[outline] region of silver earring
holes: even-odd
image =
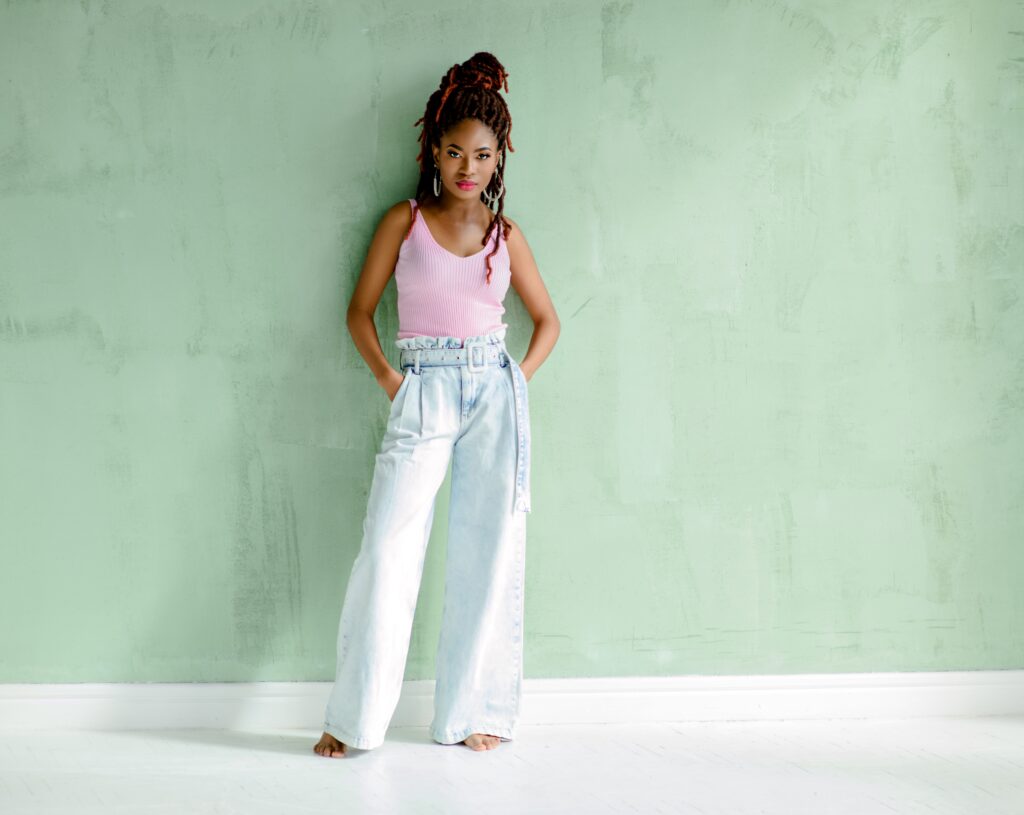
[[[436,164],[435,167],[435,172],[433,182],[433,186],[434,196],[439,198],[441,195],[440,177],[439,168]]]
[[[488,207],[490,208],[492,204],[499,200],[504,192],[504,187],[503,182],[500,177],[498,178],[499,184],[499,189],[492,195],[485,191],[483,194],[484,199]]]

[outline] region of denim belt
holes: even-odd
[[[508,352],[504,342],[496,343],[468,341],[462,348],[427,348],[401,349],[400,364],[403,372],[410,366],[418,374],[422,363],[428,366],[466,366],[470,372],[484,372],[488,364],[499,364],[507,358],[512,375],[517,427],[517,466],[515,486],[515,511],[530,512],[530,493],[528,473],[530,450],[530,432],[525,405],[526,391],[526,381],[521,369]]]

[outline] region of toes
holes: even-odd
[[[345,755],[347,751],[347,746],[339,742],[331,743],[330,741],[324,740],[316,744],[313,749],[318,754],[327,757],[341,757]]]
[[[489,734],[479,734],[475,733],[466,738],[463,742],[476,751],[495,749],[500,743],[500,737]]]

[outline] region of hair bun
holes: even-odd
[[[460,65],[454,66],[450,75],[452,79],[452,84],[476,86],[488,89],[500,90],[504,89],[508,93],[508,73],[498,59],[491,52],[478,52]]]

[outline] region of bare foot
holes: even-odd
[[[500,738],[495,735],[474,733],[465,739],[463,743],[467,744],[470,748],[477,751],[494,749],[500,745]]]
[[[343,757],[347,751],[347,746],[325,731],[320,740],[313,749],[319,754],[328,757]]]

